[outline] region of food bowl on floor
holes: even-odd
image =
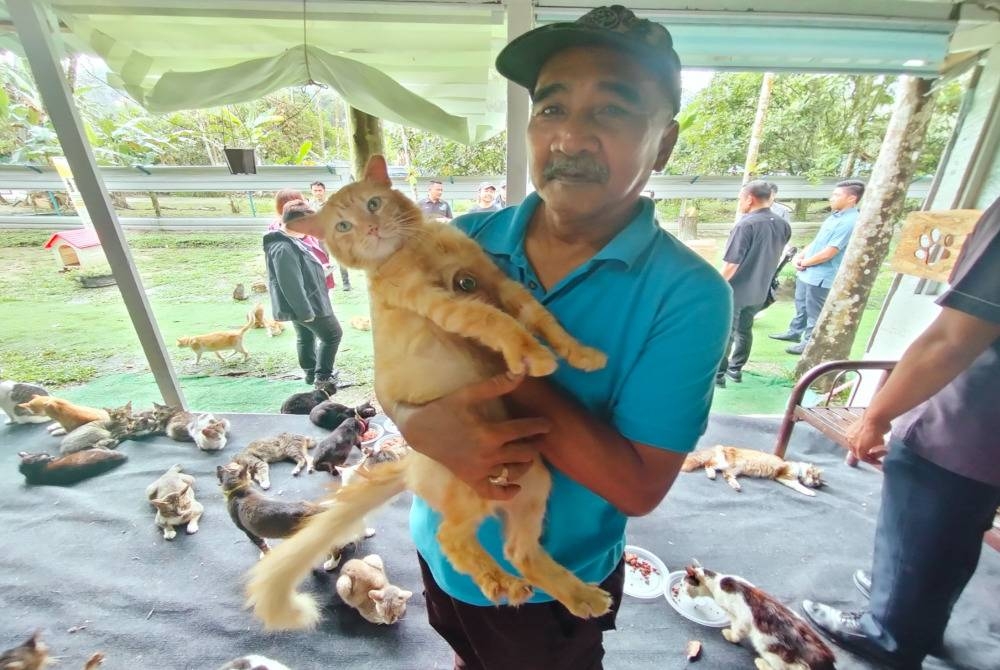
[[[633,597],[644,599],[659,598],[664,592],[666,587],[668,571],[664,563],[654,554],[645,549],[631,545],[627,545],[624,550],[625,570],[624,593]]]
[[[667,587],[664,595],[671,607],[684,617],[696,623],[710,627],[722,628],[729,625],[730,620],[725,611],[709,598],[702,596],[693,598],[688,595],[684,583],[686,572],[682,570],[670,573],[667,577]]]
[[[380,425],[373,422],[368,422],[366,431],[361,436],[361,441],[363,446],[372,445],[384,435],[385,429]]]

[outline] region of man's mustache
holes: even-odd
[[[555,156],[543,170],[543,177],[547,180],[568,177],[575,181],[582,181],[605,182],[608,177],[608,169],[589,156],[584,155],[575,157],[567,156]]]

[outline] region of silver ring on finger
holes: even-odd
[[[490,484],[496,486],[506,486],[510,484],[509,478],[509,471],[507,466],[503,466],[500,474],[493,476],[489,476],[487,479]]]

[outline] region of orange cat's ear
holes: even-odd
[[[370,157],[366,166],[364,177],[365,180],[375,182],[387,186],[391,186],[391,181],[389,177],[387,165],[384,156],[376,154]]]

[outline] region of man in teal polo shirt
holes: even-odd
[[[608,353],[608,367],[590,374],[562,365],[549,379],[494,378],[418,408],[395,408],[396,421],[412,447],[442,462],[485,498],[506,499],[518,494],[517,480],[535,452],[543,455],[554,479],[541,540],[548,553],[586,581],[600,584],[614,596],[613,612],[596,619],[579,619],[542,592],[520,607],[493,606],[466,575],[456,572],[442,554],[436,538],[439,516],[420,499],[414,499],[410,527],[421,560],[429,622],[456,651],[455,668],[490,670],[591,670],[602,667],[602,631],[612,628],[622,592],[624,535],[627,517],[647,514],[659,504],[707,424],[715,371],[728,335],[731,307],[730,287],[714,269],[657,225],[651,200],[639,198],[652,170],[663,169],[676,140],[680,66],[666,29],[619,6],[594,9],[576,22],[547,25],[514,39],[497,57],[497,71],[531,91],[532,110],[528,131],[531,178],[537,190],[518,206],[460,217],[454,223],[476,239],[507,274],[523,284],[581,341]],[[485,425],[468,409],[478,401],[506,395],[519,419]],[[480,526],[478,539],[507,570],[518,573],[503,557],[500,522],[492,518]]]
[[[824,221],[815,239],[794,257],[793,263],[798,271],[796,279],[795,304],[796,312],[785,333],[769,335],[772,339],[796,342],[785,350],[789,354],[799,355],[804,352],[844,256],[859,214],[858,204],[865,190],[864,182],[848,179],[837,184],[829,199],[832,212]]]

